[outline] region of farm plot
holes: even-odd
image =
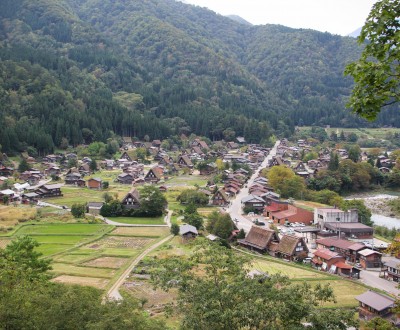
[[[129,237],[121,236],[107,236],[98,241],[97,241],[92,244],[88,245],[89,248],[94,249],[110,248],[123,249],[139,249],[143,248],[154,241],[154,239],[146,238]]]
[[[161,225],[165,225],[164,219],[163,215],[162,217],[151,218],[131,217],[109,217],[109,219],[113,221],[118,223],[131,224],[142,224]]]
[[[92,277],[105,278],[112,278],[115,274],[115,270],[102,268],[86,267],[77,266],[69,264],[53,263],[51,268],[53,268],[51,272],[62,275],[72,275]]]
[[[0,239],[0,248],[2,248],[2,249],[6,247],[11,241],[11,239]]]
[[[110,235],[117,236],[127,236],[144,237],[148,237],[153,238],[167,236],[169,233],[169,228],[163,227],[118,227],[112,231]]]
[[[145,280],[141,280],[131,276],[124,284],[124,289],[130,294],[138,299],[145,299],[144,308],[154,313],[161,312],[163,311],[163,308],[166,304],[174,302],[176,299],[177,294],[176,290],[170,290],[166,292],[160,289],[154,290],[152,286],[149,281]]]
[[[74,276],[66,275],[61,275],[51,280],[54,282],[68,284],[73,284],[78,285],[89,286],[94,287],[99,289],[103,289],[105,288],[109,281],[108,280],[103,278],[87,277]]]
[[[107,268],[118,269],[128,262],[129,258],[113,257],[100,257],[95,259],[94,259],[87,262],[83,263],[83,265],[92,267]]]
[[[77,235],[81,236],[92,235],[98,235],[106,232],[114,228],[108,225],[96,224],[31,224],[29,225],[21,226],[14,235]]]

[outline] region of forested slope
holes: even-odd
[[[214,139],[243,134],[249,142],[263,142],[273,133],[288,135],[296,124],[320,124],[343,125],[366,124],[358,121],[344,108],[345,99],[349,94],[352,82],[342,76],[345,63],[357,58],[360,51],[355,40],[309,30],[297,30],[275,25],[248,26],[204,9],[169,0],[33,0],[2,0],[0,4],[0,132],[0,143],[4,152],[24,150],[27,145],[32,145],[40,152],[48,152],[65,141],[74,145],[93,139],[104,141],[115,134],[140,137],[161,138],[174,134],[194,132]],[[396,116],[383,113],[382,117],[388,122],[396,121]]]

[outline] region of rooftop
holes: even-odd
[[[395,303],[394,299],[385,295],[372,291],[368,291],[354,298],[356,299],[356,300],[369,306],[378,311],[380,311],[393,307]]]

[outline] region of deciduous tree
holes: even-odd
[[[399,37],[400,23],[398,19],[400,14],[400,2],[397,0],[382,0],[375,3],[362,29],[358,40],[360,44],[366,44],[359,60],[350,64],[346,67],[345,74],[353,76],[355,84],[348,106],[356,113],[367,119],[372,120],[376,118],[382,107],[398,102],[400,98],[399,88],[400,68],[398,64],[400,58]]]

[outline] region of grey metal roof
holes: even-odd
[[[250,195],[245,197],[240,201],[243,203],[249,202],[250,201],[254,199],[257,201],[264,203],[266,202],[260,197],[254,195]]]
[[[197,235],[198,233],[197,228],[193,226],[188,224],[184,224],[179,227],[180,231],[179,230],[180,235],[183,235],[187,233],[193,233]]]
[[[354,298],[356,299],[356,300],[369,306],[378,311],[381,311],[385,309],[393,307],[395,303],[395,299],[392,298],[382,294],[374,292],[375,291],[368,291]]]

